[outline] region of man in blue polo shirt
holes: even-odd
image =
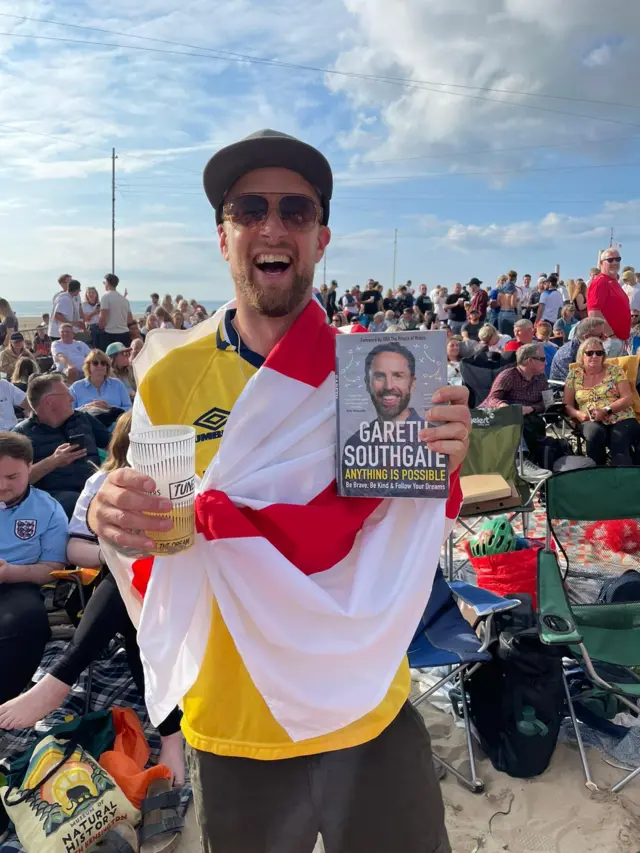
[[[66,561],[67,520],[61,505],[48,494],[29,485],[29,478],[33,457],[32,443],[22,435],[0,430],[0,705],[19,694],[27,685],[41,661],[43,651],[50,634],[47,616],[39,588],[49,580],[51,571],[63,569]]]

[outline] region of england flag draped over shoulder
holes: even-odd
[[[102,541],[102,547],[138,631],[138,640],[145,671],[148,709],[154,725],[160,723],[196,681],[208,640],[213,596],[252,679],[276,719],[295,741],[330,733],[364,716],[382,701],[398,669],[428,600],[442,545],[458,513],[461,497],[457,474],[452,477],[449,500],[345,498],[337,497],[335,479],[335,330],[328,326],[322,310],[313,299],[248,383],[231,412],[218,453],[203,476],[196,501],[196,542],[190,550],[174,556],[131,561]],[[149,340],[139,374],[169,349],[187,343],[194,337],[159,332]],[[194,331],[198,337],[215,331],[228,305]],[[142,425],[134,408],[133,430]]]

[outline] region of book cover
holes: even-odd
[[[338,493],[343,496],[380,497],[419,497],[446,498],[448,494],[447,456],[430,451],[417,436],[423,427],[434,391],[446,384],[446,330],[437,331],[344,335],[336,335],[337,463]]]

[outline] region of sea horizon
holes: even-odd
[[[50,313],[52,305],[51,300],[43,300],[10,301],[11,306],[18,318],[23,317],[37,317],[45,313]],[[133,314],[143,314],[146,308],[150,303],[149,299],[140,300],[130,299],[131,310]],[[218,300],[204,300],[198,299],[197,301],[209,312],[222,306],[226,302]]]

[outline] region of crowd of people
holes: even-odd
[[[0,555],[0,730],[29,727],[58,706],[85,667],[105,649],[117,632],[124,636],[131,671],[142,695],[146,692],[135,630],[101,551],[98,536],[136,550],[150,547],[142,529],[167,529],[161,500],[145,491],[147,478],[126,469],[128,444],[137,394],[151,423],[179,423],[152,417],[151,408],[167,402],[187,424],[212,410],[211,393],[224,379],[227,415],[252,376],[298,316],[286,292],[275,306],[267,292],[240,275],[235,277],[237,307],[225,312],[213,351],[189,347],[191,377],[202,377],[187,387],[183,372],[167,372],[173,361],[158,362],[147,400],[136,385],[132,364],[151,329],[187,329],[207,319],[207,310],[195,300],[152,294],[143,319],[135,318],[117,275],[105,275],[103,295],[67,274],[60,276],[51,311],[28,341],[7,300],[0,300],[0,523],[3,533]],[[506,360],[481,407],[522,406],[531,476],[542,470],[548,380],[562,382],[565,412],[582,432],[589,457],[601,464],[633,465],[639,431],[633,408],[634,385],[615,358],[635,351],[640,331],[640,276],[631,268],[620,269],[621,255],[613,248],[603,252],[600,268],[588,278],[562,282],[557,274],[521,277],[512,269],[490,288],[477,278],[451,288],[406,284],[385,290],[375,279],[339,293],[336,281],[312,291],[327,313],[327,322],[341,333],[446,329],[449,385],[464,384],[463,362],[488,352]],[[411,850],[425,849],[422,807],[428,799],[435,849],[449,849],[428,744],[406,705],[408,670],[403,662],[385,700],[351,725],[319,737],[320,746],[307,740],[293,742],[257,692],[220,613],[212,607],[212,645],[205,681],[195,683],[185,700],[186,732],[204,731],[193,738],[191,757],[200,787],[195,791],[199,813],[219,807],[207,791],[227,788],[228,773],[237,773],[234,820],[215,814],[223,838],[244,838],[246,796],[273,796],[274,805],[251,831],[262,839],[284,830],[266,824],[295,797],[303,798],[312,765],[303,763],[303,776],[270,777],[271,769],[286,763],[262,759],[306,757],[338,757],[318,767],[337,782],[367,767],[358,756],[370,748],[377,772],[387,763],[394,780],[376,802],[398,829],[407,830],[404,808],[411,791],[420,798]],[[244,243],[259,231],[263,240],[293,240],[308,272],[330,238],[327,226],[332,183],[330,167],[319,151],[267,130],[283,144],[275,167],[264,168],[264,156],[251,155],[265,141],[259,133],[244,141],[240,171],[230,171],[224,186],[212,175],[232,166],[223,158],[204,183],[216,213],[223,256],[241,261]],[[89,601],[72,640],[52,672],[29,688],[50,633],[40,589],[53,571],[66,565],[103,568],[103,579]],[[453,477],[465,457],[470,423],[466,390],[443,388],[432,415],[435,423],[419,438],[448,457]],[[180,709],[174,707],[158,727],[162,742],[161,759],[178,785],[185,778]],[[256,254],[256,277],[284,275],[293,257],[267,254]],[[201,475],[217,452],[222,430],[213,431],[198,446],[196,467]],[[354,806],[345,820],[362,837],[372,817],[363,800],[359,819]],[[301,156],[301,175],[287,168],[292,143],[313,159],[313,170]],[[405,749],[407,773],[396,775],[397,749]],[[359,777],[377,791],[380,772]],[[273,208],[269,199],[283,183],[287,191]],[[305,293],[294,294],[303,309],[313,281],[308,277]],[[316,817],[309,820],[313,842],[317,836]],[[215,679],[228,691],[220,701]],[[225,758],[225,768],[215,762],[218,749]],[[267,775],[245,776],[259,766]],[[203,833],[216,834],[204,820]]]

